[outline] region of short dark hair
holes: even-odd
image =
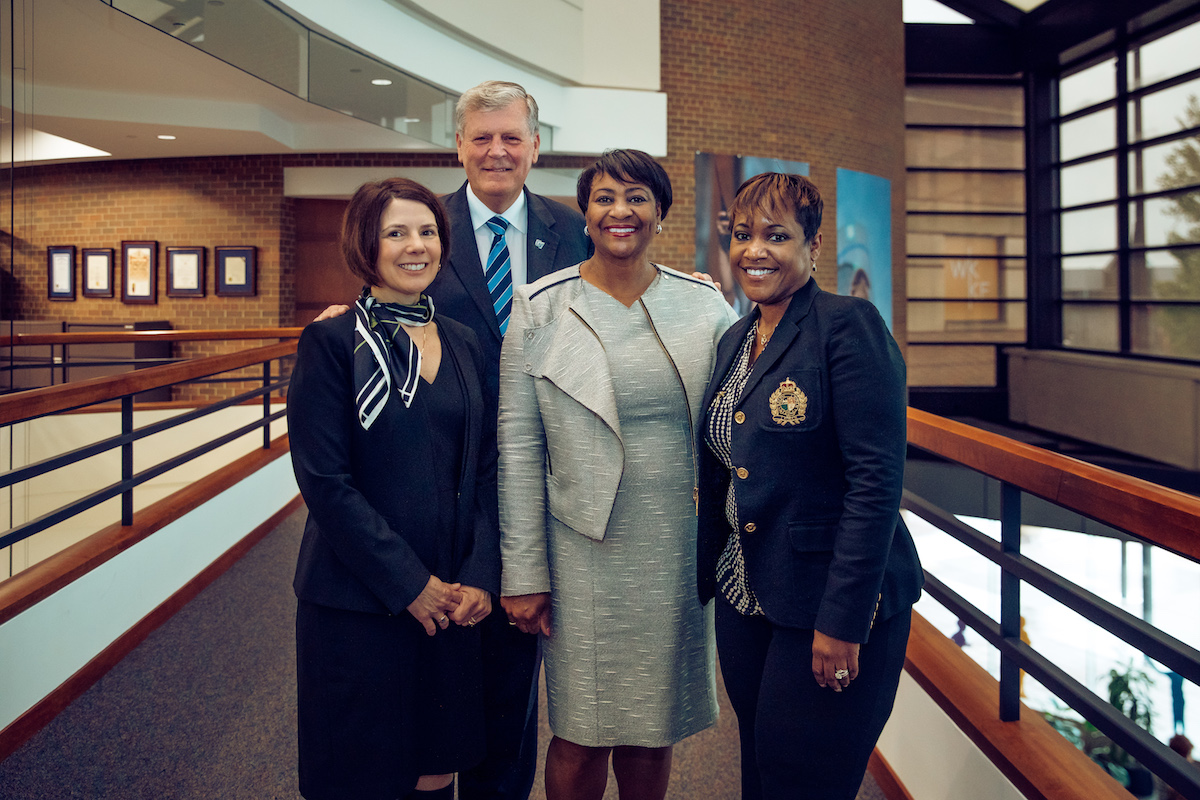
[[[777,217],[790,212],[802,228],[807,243],[819,232],[823,214],[823,200],[815,184],[804,176],[771,172],[757,175],[743,182],[739,188],[729,212],[731,220],[746,219],[758,211],[765,211]]]
[[[448,261],[450,249],[449,219],[438,197],[421,184],[406,178],[394,177],[365,183],[356,191],[344,213],[341,234],[341,248],[346,263],[351,272],[370,286],[378,286],[381,279],[378,270],[378,261],[382,214],[393,199],[410,200],[423,204],[431,210],[434,216],[441,247],[441,265]]]
[[[577,182],[577,201],[581,211],[586,213],[593,181],[602,174],[627,183],[638,183],[647,186],[661,210],[660,218],[665,219],[672,202],[672,187],[667,173],[655,159],[643,151],[632,149],[616,149],[606,151],[596,162],[583,171]]]

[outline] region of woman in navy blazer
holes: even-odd
[[[367,285],[351,313],[308,326],[301,337],[289,394],[288,420],[294,470],[309,511],[296,571],[300,789],[305,798],[452,798],[452,773],[476,764],[483,757],[483,706],[479,632],[473,626],[489,614],[499,585],[495,429],[484,418],[496,410],[483,396],[485,366],[475,335],[466,327],[438,316],[424,292],[448,253],[449,229],[440,201],[422,185],[400,178],[364,184],[349,203],[343,225],[342,246],[348,265]]]
[[[912,604],[919,598],[923,576],[911,537],[899,517],[906,444],[905,367],[898,348],[874,306],[863,299],[824,293],[812,277],[821,247],[822,200],[815,186],[804,177],[769,173],[744,182],[734,202],[731,260],[736,281],[758,308],[729,329],[720,342],[703,407],[699,507],[698,584],[702,602],[717,596],[717,642],[723,677],[740,726],[743,798],[854,798],[871,753],[891,710],[904,660]]]

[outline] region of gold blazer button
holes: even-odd
[[[734,414],[734,421],[739,424],[745,423],[745,413],[739,411]]]
[[[744,531],[747,533],[754,533],[757,529],[756,523],[749,522],[744,525]]]
[[[737,476],[742,479],[748,478],[749,473],[747,469],[743,467],[738,467],[736,471]]]

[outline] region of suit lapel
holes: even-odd
[[[559,243],[559,235],[552,230],[555,220],[546,203],[542,198],[531,193],[526,188],[527,216],[528,231],[527,236],[527,281],[532,282],[555,270],[555,258]]]
[[[577,291],[551,331],[544,331],[546,335],[535,340],[532,346],[535,352],[527,352],[527,357],[532,357],[538,372],[569,397],[596,415],[620,438],[620,428],[615,401],[615,392],[606,352],[596,333],[591,309],[582,291]],[[536,352],[540,346],[546,347],[542,353]]]
[[[465,182],[460,190],[448,198],[446,204],[448,218],[459,221],[451,230],[451,258],[446,266],[463,286],[466,293],[476,305],[480,314],[498,343],[501,339],[498,323],[484,276],[483,266],[480,260],[469,208],[466,197],[467,187]]]
[[[767,373],[791,346],[793,342],[799,335],[799,323],[809,312],[814,298],[819,289],[811,277],[808,282],[793,295],[788,307],[772,335],[766,347],[754,364],[746,385],[741,394],[743,400],[749,397],[765,373]]]

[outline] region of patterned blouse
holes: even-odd
[[[732,472],[733,466],[731,457],[733,413],[751,373],[750,355],[758,332],[758,321],[750,329],[710,407],[709,422],[705,438],[708,447],[724,466]],[[731,534],[717,564],[717,586],[723,595],[737,611],[744,615],[764,615],[763,611],[748,581],[741,541],[738,513],[734,492],[734,482],[731,478],[726,499],[726,517],[732,529]]]

